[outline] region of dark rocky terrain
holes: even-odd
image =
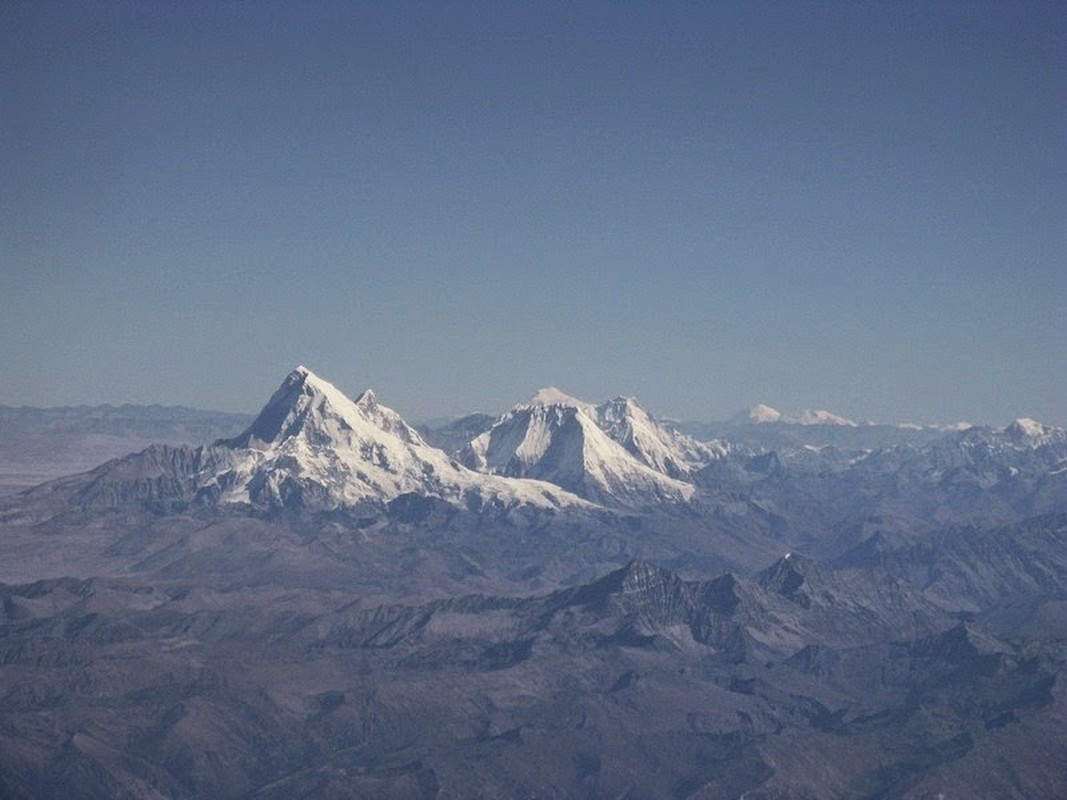
[[[696,583],[638,561],[588,584],[535,597],[460,596],[421,604],[366,605],[356,591],[267,585],[213,590],[181,581],[53,580],[4,588],[0,642],[5,690],[0,721],[1,793],[6,797],[517,797],[819,797],[1059,797],[1065,784],[1063,641],[996,638],[974,622],[954,618],[884,573],[827,570],[794,555],[747,579],[730,573]]]
[[[505,483],[453,465],[371,396],[353,403],[296,372],[244,435],[207,446],[159,445],[0,500],[0,797],[7,798],[388,798],[637,797],[700,798],[1053,798],[1067,796],[1067,436],[1036,424],[918,436],[860,450],[833,426],[806,426],[799,449],[782,446],[782,433],[719,446],[704,466],[683,474],[693,496],[657,507],[587,502],[537,484]],[[438,441],[485,432],[492,419],[458,425]],[[640,456],[658,429],[650,423],[629,440]]]

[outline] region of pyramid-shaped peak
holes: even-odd
[[[283,383],[279,391],[287,388],[299,387],[303,389],[305,394],[317,393],[337,396],[347,399],[343,393],[332,384],[321,378],[304,365],[299,365],[291,371]]]
[[[671,478],[683,479],[694,470],[718,457],[716,451],[709,445],[702,444],[659,423],[635,398],[621,396],[598,406],[596,420],[602,430],[641,463]]]
[[[597,409],[597,414],[601,424],[609,427],[613,424],[627,420],[635,420],[645,423],[653,423],[652,417],[638,402],[635,397],[628,397],[620,395],[600,405]]]
[[[681,579],[674,573],[642,559],[638,558],[632,560],[627,564],[608,573],[586,587],[594,595],[602,597],[610,595],[624,595],[636,593],[661,591],[663,587],[676,588],[682,584]]]
[[[1011,650],[1005,643],[963,621],[952,628],[917,643],[915,648],[919,653],[957,661],[973,662],[977,658],[1008,654]]]
[[[354,402],[338,388],[301,365],[289,374],[246,431],[225,443],[232,447],[262,449],[279,444],[299,433],[319,445],[331,444],[341,432],[366,431],[368,425],[394,435],[409,443],[422,443],[417,434],[393,411],[378,404],[372,391],[365,390]]]
[[[684,619],[689,602],[689,592],[684,581],[675,573],[643,560],[634,560],[622,568],[606,576],[593,585],[604,597],[632,612],[638,612],[642,618],[653,623],[667,623]]]
[[[819,571],[818,563],[812,559],[795,553],[790,552],[785,554],[769,567],[759,573],[756,577],[758,584],[764,588],[788,596],[793,594],[805,583]]]
[[[317,406],[320,414],[326,401],[332,404],[335,397],[346,403],[343,393],[318,377],[302,364],[289,373],[281,385],[273,394],[247,430],[234,439],[227,441],[230,446],[260,448],[268,444],[280,441],[293,433],[298,423],[305,419],[313,406]]]
[[[674,582],[680,580],[676,574],[649,561],[639,558],[635,558],[619,571],[623,578],[623,586],[631,588],[638,587],[643,587],[653,583]]]
[[[290,373],[286,380],[302,382],[309,382],[314,383],[323,381],[313,371],[304,365],[297,365]]]
[[[604,403],[600,408],[606,410],[610,409],[619,412],[631,411],[643,412],[645,411],[635,397],[619,395]]]
[[[304,394],[310,396],[315,395],[324,396],[334,408],[341,408],[352,403],[350,399],[344,392],[328,381],[320,377],[306,367],[300,366],[291,372],[287,382],[292,379],[301,386]]]
[[[532,406],[543,405],[547,406],[556,405],[577,408],[588,413],[595,410],[595,405],[574,397],[553,386],[549,386],[540,389],[530,400],[527,404]]]

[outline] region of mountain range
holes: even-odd
[[[1067,796],[1067,432],[1022,417],[1008,425],[928,428],[857,424],[823,411],[785,415],[763,406],[711,429],[658,420],[630,397],[589,404],[550,387],[498,416],[478,415],[417,429],[365,390],[355,400],[302,366],[289,374],[256,417],[216,419],[176,437],[0,498],[0,797],[505,797],[879,798]],[[50,435],[77,437],[74,411]]]
[[[0,496],[24,489],[51,479],[90,469],[108,460],[140,450],[152,444],[161,443],[176,445],[208,442],[237,433],[250,423],[251,415],[204,411],[180,407],[122,405],[43,408],[0,406]]]

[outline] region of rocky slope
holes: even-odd
[[[394,798],[469,797],[923,797],[962,792],[975,797],[1047,797],[1063,795],[1064,650],[1001,639],[950,618],[886,576],[872,587],[857,572],[829,573],[793,555],[753,578],[731,575],[695,582],[638,561],[589,583],[538,597],[463,596],[422,604],[367,605],[340,592],[265,586],[221,594],[181,581],[150,585],[110,580],[58,580],[0,589],[0,795],[13,798],[51,796]]]

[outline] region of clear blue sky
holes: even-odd
[[[990,3],[519,3],[3,3],[0,15],[0,404],[147,402],[254,411],[298,362],[352,392],[372,385],[382,401],[414,419],[479,409],[500,411],[550,383],[591,401],[628,393],[659,415],[717,420],[759,400],[784,409],[825,407],[858,419],[1008,421],[1019,414],[1067,425],[1067,4]]]

